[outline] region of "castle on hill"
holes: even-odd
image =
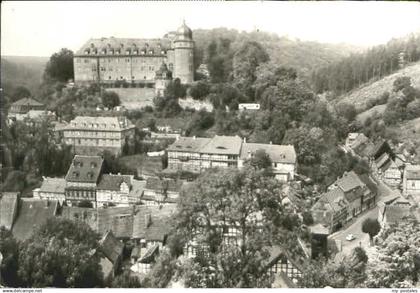
[[[168,81],[174,78],[179,78],[181,82],[187,84],[193,82],[194,78],[194,42],[192,36],[192,31],[184,22],[176,32],[170,32],[160,39],[114,38],[115,37],[95,39],[91,39],[82,46],[74,55],[74,79],[76,84],[84,84],[97,83],[106,88],[120,87],[137,88],[156,88],[156,93],[164,89]]]

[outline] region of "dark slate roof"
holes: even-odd
[[[168,190],[166,191],[176,192],[180,192],[183,182],[178,180],[179,181],[172,179],[162,179],[155,177],[149,177],[148,179],[147,177],[146,185],[145,189],[154,190],[162,190],[166,188]]]
[[[345,172],[342,177],[336,180],[336,185],[341,188],[344,192],[347,192],[352,190],[358,187],[361,187],[365,185],[360,179],[354,171],[349,171],[351,172]]]
[[[130,189],[131,185],[131,177],[127,175],[119,175],[105,174],[103,175],[102,175],[97,187],[98,190],[109,190],[116,191],[120,190],[120,186],[124,181],[128,186]]]
[[[56,215],[58,205],[58,201],[52,201],[26,198],[22,198],[20,204],[18,216],[12,230],[13,234],[17,239],[22,241],[28,239],[31,235],[34,230],[42,225],[46,223],[47,219]]]
[[[6,192],[1,195],[0,200],[0,226],[3,226],[10,230],[13,226],[14,216],[16,212],[18,204],[18,193],[16,192]]]
[[[13,103],[12,106],[21,106],[23,105],[28,106],[26,105],[33,106],[44,106],[44,105],[37,101],[31,98],[23,98]]]
[[[387,153],[383,153],[382,155],[375,160],[375,162],[378,168],[380,168],[386,164],[390,159],[389,155]]]
[[[102,235],[111,230],[116,238],[131,238],[133,226],[133,207],[110,207],[98,209],[98,232]]]
[[[109,260],[114,264],[117,262],[118,258],[122,256],[124,246],[123,243],[116,239],[111,230],[104,235],[100,242],[100,250],[108,260]]]
[[[91,38],[77,51],[75,55],[86,55],[86,50],[90,54],[96,51],[97,55],[107,55],[105,56],[113,55],[111,56],[117,55],[116,52],[119,51],[119,55],[136,55],[142,56],[140,51],[144,51],[147,53],[143,55],[149,55],[150,50],[154,51],[153,55],[165,55],[167,50],[171,49],[171,40],[167,38],[157,39],[126,38],[117,38],[111,37],[109,38]],[[101,53],[105,49],[105,54]],[[130,52],[127,54],[127,50]]]
[[[248,143],[243,143],[242,146],[240,157],[244,159],[248,158],[249,153],[254,154],[259,150],[264,150],[270,158],[272,162],[277,163],[283,163],[296,164],[296,153],[293,145],[282,145],[270,144]]]
[[[173,224],[173,220],[172,217],[176,209],[176,205],[164,205],[162,206],[139,206],[136,214],[134,218],[133,229],[133,233],[132,237],[135,239],[145,239],[148,241],[159,241],[163,242],[165,237],[170,231]],[[146,224],[146,218],[150,217],[150,223],[148,227]]]
[[[66,184],[66,182],[64,178],[48,178],[48,177],[44,179],[40,188],[40,192],[55,193],[63,193],[64,195]]]
[[[66,181],[75,182],[80,182],[95,183],[97,182],[101,172],[103,161],[102,157],[98,156],[87,156],[75,155],[75,156],[65,178]]]

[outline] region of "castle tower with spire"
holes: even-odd
[[[194,42],[192,36],[192,30],[185,24],[184,20],[182,26],[177,30],[175,39],[173,43],[174,45],[174,63],[175,63],[173,76],[180,79],[182,83],[189,83],[193,82],[194,78]]]

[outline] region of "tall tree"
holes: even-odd
[[[186,269],[186,282],[188,286],[197,287],[244,287],[269,286],[269,277],[263,266],[269,257],[266,247],[272,244],[273,238],[281,234],[283,220],[288,214],[286,210],[281,204],[282,195],[279,183],[275,180],[264,176],[262,171],[250,170],[222,169],[210,169],[204,173],[182,194],[179,204],[179,213],[177,217],[177,225],[179,232],[188,240],[195,239],[200,247],[206,248],[203,257],[195,258]],[[235,231],[231,237],[229,242],[225,236],[230,231]]]
[[[362,230],[363,232],[368,234],[370,239],[371,244],[373,241],[373,237],[377,235],[379,232],[381,228],[380,224],[377,219],[368,218],[364,220],[362,224]]]
[[[44,74],[44,80],[53,80],[62,82],[66,82],[70,79],[74,79],[73,53],[70,49],[62,48],[58,53],[54,53],[50,58],[46,66]]]
[[[103,277],[101,268],[99,264],[99,256],[94,253],[98,246],[98,236],[86,224],[79,222],[74,222],[64,219],[52,218],[37,230],[29,240],[24,242],[19,252],[19,267],[18,274],[21,281],[20,286],[25,287],[65,287],[88,288],[102,286],[103,282]]]
[[[5,286],[12,287],[19,287],[19,282],[17,273],[18,269],[18,264],[19,244],[14,238],[11,231],[7,230],[4,226],[0,226],[0,252],[2,256],[2,259],[0,267],[0,279]]]

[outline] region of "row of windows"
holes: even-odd
[[[120,137],[120,133],[118,132],[102,132],[84,131],[66,131],[65,134],[65,136],[75,136],[94,137],[92,136],[101,137],[105,137],[118,138]]]
[[[150,50],[146,52],[145,50],[140,50],[142,51],[137,50],[131,51],[128,50],[124,52],[127,55],[147,55],[145,54],[152,55],[159,54],[159,51]],[[115,55],[119,55],[123,53],[118,50],[102,50],[101,49],[100,54],[104,55],[106,54]],[[97,55],[98,53],[99,52],[95,49],[93,50],[85,50],[85,52],[84,53],[88,55]],[[166,51],[162,50],[160,52],[161,55],[165,55],[166,53]]]
[[[91,191],[81,190],[80,191],[76,190],[77,191],[67,191],[66,195],[67,197],[80,198],[95,198],[95,193]]]
[[[150,71],[154,72],[155,70],[155,66],[151,65],[153,66],[142,66],[140,67],[140,71]],[[100,71],[104,72],[105,71],[110,71],[110,72],[114,71],[113,67],[107,67],[109,68],[104,67],[100,67]],[[92,67],[92,71],[96,72],[96,67]],[[116,68],[115,71],[118,72],[121,70],[118,68]],[[126,70],[122,70],[120,71],[124,71]]]

